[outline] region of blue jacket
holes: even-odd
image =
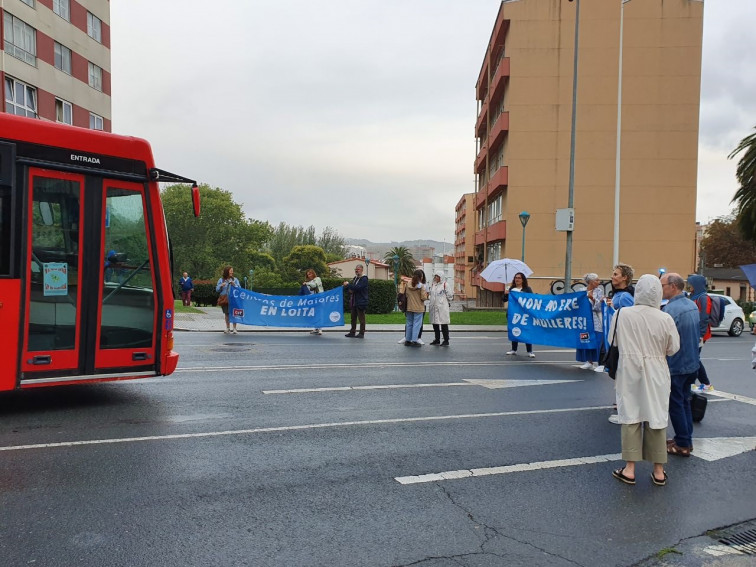
[[[351,291],[350,307],[355,306],[360,309],[366,309],[368,305],[368,277],[364,275],[358,278],[356,276],[346,287],[347,290]]]
[[[690,299],[698,305],[699,304],[703,307],[699,309],[699,323],[700,337],[705,337],[707,333],[709,320],[707,309],[708,303],[706,295],[706,281],[705,276],[694,274],[688,276],[687,282],[692,288]]]
[[[612,289],[610,296],[612,300],[612,305],[616,311],[624,307],[629,307],[634,305],[634,288],[632,285],[627,288],[619,289]]]
[[[183,278],[183,277],[179,279],[179,283],[181,287],[182,291],[189,291],[193,289],[193,283],[191,277]]]
[[[673,318],[680,337],[680,349],[676,354],[666,357],[671,375],[689,374],[697,371],[700,365],[699,350],[700,337],[698,324],[699,318],[698,308],[694,302],[680,294],[670,299],[663,311],[667,313]]]

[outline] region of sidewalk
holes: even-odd
[[[225,323],[222,311],[218,307],[206,308],[205,313],[176,313],[174,319],[174,331],[213,331],[222,332],[225,328]],[[240,333],[247,332],[291,332],[300,333],[307,328],[297,327],[268,327],[248,326],[239,324],[237,328]],[[453,325],[454,332],[506,332],[506,325]],[[402,333],[404,329],[404,324],[387,324],[373,325],[367,324],[367,333],[386,332]],[[323,333],[344,333],[349,331],[349,324],[341,326],[323,328]],[[426,331],[431,327],[427,320],[425,324]]]

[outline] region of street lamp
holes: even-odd
[[[522,211],[518,216],[522,225],[522,250],[521,259],[524,263],[525,259],[525,236],[526,226],[529,220],[531,215],[526,211]]]
[[[399,256],[395,253],[392,258],[393,262],[394,271],[395,295],[395,312],[399,311],[398,304],[398,280]]]
[[[573,210],[574,204],[575,151],[576,141],[576,118],[578,75],[579,31],[580,0],[576,0],[575,26],[572,97],[571,134],[569,172],[568,208]],[[564,293],[568,293],[571,289],[572,248],[573,236],[573,231],[568,229],[566,239],[565,278]]]
[[[620,210],[620,184],[621,154],[621,131],[622,97],[623,61],[624,12],[624,6],[632,0],[621,0],[620,30],[619,37],[618,89],[617,100],[617,123],[616,146],[615,169],[615,190],[614,213],[613,257],[612,265],[615,266],[619,263],[619,242]]]

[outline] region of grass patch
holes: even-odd
[[[204,313],[205,311],[192,306],[184,306],[180,300],[174,300],[174,313]]]
[[[450,325],[506,325],[506,315],[504,311],[467,311],[465,312],[450,312]],[[366,314],[366,324],[404,324],[406,320],[404,313],[398,312],[384,314]],[[350,313],[345,313],[345,321],[350,321]],[[426,314],[425,323],[429,324],[429,319]]]
[[[673,548],[665,548],[656,553],[656,557],[659,559],[663,559],[666,555],[670,554],[674,554],[683,555],[683,553]]]

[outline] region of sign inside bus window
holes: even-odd
[[[165,316],[165,330],[170,332],[173,328],[173,311],[170,309],[166,309]]]
[[[43,263],[43,290],[44,296],[64,296],[68,294],[68,275],[67,273],[68,267],[67,263]]]

